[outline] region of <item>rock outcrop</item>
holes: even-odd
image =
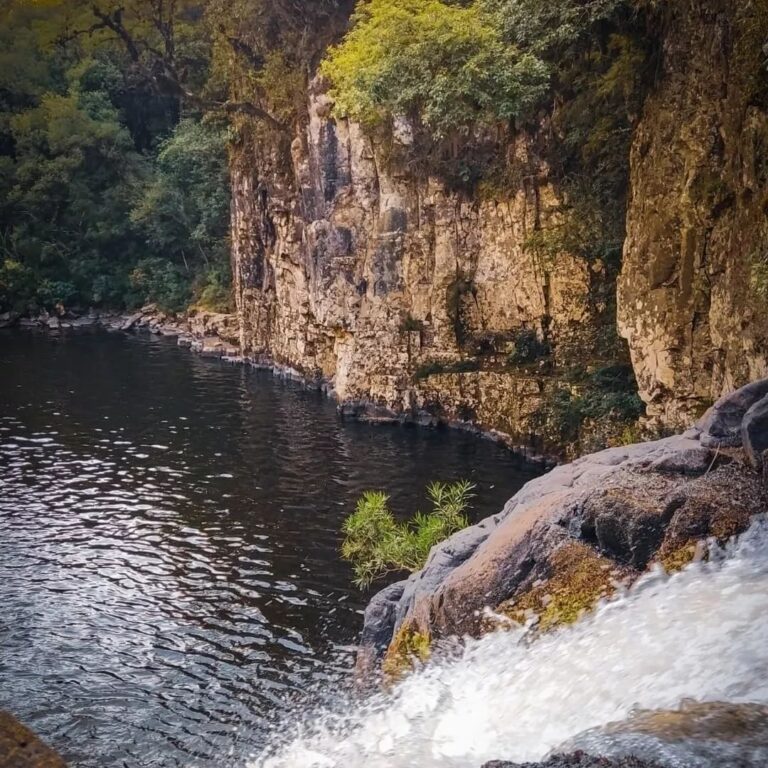
[[[638,756],[654,765],[683,766],[687,768],[763,768],[768,762],[768,708],[762,704],[746,703],[706,702],[685,701],[678,710],[639,710],[625,720],[592,729],[574,737],[561,747],[563,751],[583,751],[604,756],[618,762],[631,756]]]
[[[768,226],[765,214],[768,197],[768,98],[763,45],[768,37],[768,3],[762,0],[749,3],[685,1],[667,4],[662,67],[656,87],[647,99],[631,150],[631,189],[622,272],[618,288],[619,330],[628,339],[639,386],[650,416],[668,424],[682,424],[697,416],[723,393],[768,373],[768,317],[764,301],[753,289],[752,270],[768,251]]]
[[[583,752],[578,751],[570,754],[555,755],[541,762],[533,763],[514,763],[502,761],[492,761],[485,764],[482,768],[665,768],[657,763],[652,763],[633,757],[614,759],[589,755]]]
[[[704,542],[713,538],[722,542],[746,529],[753,515],[768,511],[768,490],[763,477],[752,465],[748,456],[768,438],[762,417],[768,404],[768,379],[747,386],[722,399],[697,425],[681,435],[650,442],[609,449],[559,467],[525,485],[498,514],[460,532],[433,548],[424,569],[374,599],[367,613],[360,660],[361,669],[370,669],[374,660],[386,653],[390,659],[400,657],[413,636],[434,641],[454,635],[480,634],[489,628],[486,607],[522,622],[536,615],[541,629],[572,621],[616,588],[617,583],[630,583],[656,561],[669,569],[680,568],[705,552]],[[742,447],[742,431],[750,441]]]
[[[236,315],[193,309],[181,315],[162,312],[153,303],[129,314],[116,312],[91,310],[86,315],[67,312],[58,317],[44,313],[31,317],[15,317],[12,322],[26,328],[38,328],[56,332],[65,332],[72,329],[99,327],[112,331],[144,331],[161,336],[176,337],[178,345],[189,347],[194,351],[206,356],[241,360],[239,341],[239,326]]]
[[[307,123],[293,139],[288,157],[274,139],[246,138],[233,152],[232,232],[235,294],[241,323],[241,345],[246,355],[294,367],[311,380],[325,380],[347,414],[365,417],[476,424],[513,444],[527,441],[546,379],[538,371],[507,364],[517,334],[528,331],[562,349],[609,311],[589,300],[590,285],[603,277],[600,266],[590,269],[584,260],[567,253],[558,254],[557,266],[542,260],[526,245],[531,235],[559,221],[561,201],[545,160],[544,127],[537,136],[522,132],[500,139],[494,150],[508,157],[510,188],[473,194],[456,190],[435,175],[416,173],[395,157],[409,142],[408,131],[395,132],[395,149],[369,138],[358,124],[331,116],[332,104],[318,80],[310,88]]]
[[[335,118],[323,82],[315,79],[309,90],[306,119],[289,135],[276,136],[243,122],[232,152],[232,234],[234,281],[243,353],[294,369],[307,379],[325,382],[349,415],[477,425],[515,446],[542,432],[535,418],[554,389],[549,370],[507,364],[516,334],[531,331],[554,348],[554,367],[575,349],[583,362],[614,325],[611,277],[603,266],[564,251],[543,259],[531,242],[562,224],[563,190],[558,185],[551,118],[541,117],[539,126],[515,132],[500,128],[491,154],[504,159],[503,182],[461,191],[443,177],[401,160],[414,138],[405,120],[393,126],[391,141],[373,138],[354,122]],[[724,392],[768,373],[768,317],[753,287],[753,264],[765,262],[768,241],[765,208],[768,197],[768,103],[762,47],[768,36],[768,0],[739,3],[686,1],[653,4],[647,42],[662,53],[634,131],[629,165],[631,185],[622,271],[618,288],[619,330],[626,337],[643,399],[654,422],[667,426],[689,423]],[[476,137],[465,137],[457,152],[470,158]],[[597,300],[592,289],[601,283],[608,288]]]

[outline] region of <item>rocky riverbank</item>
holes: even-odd
[[[0,768],[66,768],[64,761],[59,755],[46,745],[30,730],[9,713],[0,710]]]
[[[101,327],[111,331],[146,331],[157,335],[175,337],[180,346],[187,346],[199,353],[211,356],[234,358],[240,357],[239,333],[236,315],[196,310],[179,315],[161,311],[154,305],[149,305],[130,313],[106,311],[92,309],[86,312],[76,312],[63,310],[59,313],[43,312],[37,315],[23,316],[8,312],[0,315],[0,329],[15,326],[48,330],[53,332],[94,327]]]
[[[604,757],[590,755],[579,751],[570,754],[555,755],[541,762],[514,763],[503,761],[492,761],[485,764],[482,768],[668,768],[656,762],[649,762],[632,756],[624,758],[612,759]]]
[[[311,375],[279,362],[263,354],[244,354],[240,339],[241,334],[237,315],[196,310],[181,314],[165,313],[152,304],[131,313],[93,310],[82,313],[64,311],[59,314],[44,312],[30,317],[9,312],[0,314],[0,329],[14,327],[32,328],[53,332],[64,332],[68,330],[100,327],[109,331],[146,332],[160,336],[175,337],[178,344],[205,356],[222,358],[230,362],[247,364],[270,371],[277,376],[299,382],[308,388],[320,390],[337,402],[340,415],[345,418],[376,424],[414,423],[419,426],[432,427],[444,426],[473,433],[480,437],[500,443],[532,463],[547,467],[555,466],[557,456],[544,453],[520,442],[502,430],[486,428],[473,419],[445,418],[428,409],[416,409],[411,412],[396,413],[367,398],[340,401],[332,383],[319,372]]]
[[[481,635],[504,621],[536,622],[538,632],[571,621],[657,564],[669,570],[679,569],[696,558],[706,557],[709,541],[723,542],[746,529],[753,515],[768,511],[766,479],[768,448],[768,379],[760,380],[722,398],[687,432],[661,440],[610,449],[578,459],[526,484],[499,513],[461,531],[433,549],[424,568],[406,580],[388,587],[374,597],[366,611],[358,665],[364,675],[383,661],[385,671],[396,674],[408,668],[411,657],[429,655],[455,635]]]

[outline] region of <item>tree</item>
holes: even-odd
[[[10,123],[15,146],[12,184],[6,201],[14,227],[4,240],[5,258],[20,259],[27,268],[36,271],[39,281],[38,300],[43,304],[63,302],[92,303],[120,296],[120,286],[101,280],[103,296],[94,295],[94,281],[97,276],[114,276],[116,266],[130,259],[138,249],[138,238],[130,223],[130,210],[136,187],[146,179],[148,169],[144,160],[135,152],[129,133],[118,121],[116,111],[103,92],[74,90],[66,95],[45,94],[37,106],[12,117]],[[101,269],[106,253],[110,256],[106,271]]]
[[[330,50],[321,70],[333,83],[332,93],[338,114],[349,116],[370,126],[389,122],[397,116],[423,122],[438,139],[458,129],[479,123],[492,124],[521,117],[537,104],[549,87],[549,68],[538,58],[506,43],[494,18],[481,3],[453,4],[439,0],[363,0],[354,14],[351,29],[342,42]]]

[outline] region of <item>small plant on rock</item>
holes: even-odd
[[[427,487],[427,494],[432,504],[432,510],[427,513],[418,512],[407,522],[397,522],[389,507],[389,496],[379,491],[366,491],[358,501],[355,511],[346,519],[343,528],[345,536],[341,550],[343,558],[353,564],[356,584],[363,588],[390,572],[415,571],[423,567],[433,546],[469,524],[465,513],[473,494],[474,485],[465,480],[449,484],[434,482]]]

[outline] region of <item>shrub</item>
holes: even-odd
[[[227,265],[221,264],[212,265],[195,283],[193,289],[195,297],[194,304],[201,309],[217,312],[231,312],[233,308],[232,301],[232,289],[231,272]]]
[[[474,359],[466,359],[450,363],[444,363],[437,361],[429,361],[416,368],[413,377],[415,381],[421,380],[433,375],[448,373],[464,373],[473,372],[479,370],[481,366],[479,361]]]
[[[37,290],[37,298],[39,303],[43,306],[49,308],[59,305],[65,306],[69,305],[78,298],[78,293],[77,288],[71,282],[62,280],[53,280],[45,278],[41,281]]]
[[[453,324],[455,337],[458,345],[462,346],[466,339],[467,331],[463,308],[464,302],[468,296],[475,297],[477,290],[473,279],[459,274],[448,286],[446,292],[446,311]]]
[[[508,363],[512,365],[519,365],[533,362],[550,354],[550,347],[547,342],[540,340],[536,332],[532,329],[523,328],[516,332],[513,340],[514,348],[507,358]]]
[[[565,448],[567,453],[580,452],[584,449],[594,451],[626,440],[644,410],[644,405],[637,392],[637,386],[631,366],[627,365],[602,366],[591,373],[571,372],[572,382],[567,386],[560,386],[548,392],[537,413],[539,435],[549,444]]]
[[[0,265],[0,311],[12,310],[19,311],[24,311],[35,296],[36,286],[36,277],[30,269],[17,260],[7,257]]]
[[[187,276],[175,265],[163,258],[148,258],[140,261],[130,275],[130,283],[135,292],[136,298],[135,304],[149,302],[155,303],[164,310],[172,312],[179,312],[188,306],[190,299],[190,290]]]
[[[749,259],[749,263],[750,271],[749,275],[750,279],[750,286],[757,297],[763,300],[768,300],[768,255],[765,254],[758,250],[753,253]]]
[[[427,378],[430,376],[445,373],[448,367],[443,363],[436,361],[429,361],[416,368],[413,378],[417,381]]]
[[[549,89],[549,69],[539,58],[521,51],[503,40],[501,30],[492,12],[481,3],[463,4],[443,2],[439,0],[364,0],[355,12],[352,27],[340,45],[331,49],[321,69],[332,82],[337,111],[370,126],[385,123],[399,116],[420,120],[438,139],[477,122],[489,124],[517,117],[530,110]]]
[[[422,568],[433,546],[469,524],[465,511],[472,496],[473,485],[466,480],[450,484],[435,482],[428,486],[427,494],[432,504],[432,511],[426,514],[419,512],[408,522],[397,522],[388,505],[389,497],[381,491],[366,491],[357,503],[355,511],[346,519],[343,528],[345,536],[341,550],[343,557],[353,564],[356,583],[362,588],[369,586],[371,582],[389,573],[406,570],[412,572]]]

